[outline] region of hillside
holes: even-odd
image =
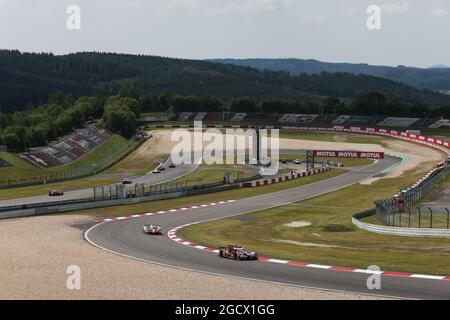
[[[217,59],[212,61],[256,68],[260,70],[286,71],[293,75],[299,75],[303,73],[314,74],[318,74],[323,71],[332,72],[345,72],[355,74],[365,74],[388,79],[410,85],[420,89],[439,90],[450,90],[450,68],[443,65],[437,65],[426,69],[400,66],[396,67],[378,66],[374,66],[366,64],[334,63],[328,63],[315,60],[291,59],[245,59],[241,60],[227,59]]]
[[[29,103],[36,104],[46,101],[50,93],[62,90],[75,96],[88,95],[98,89],[108,95],[115,94],[124,86],[131,86],[143,93],[157,93],[169,91],[175,94],[188,95],[211,95],[226,101],[236,97],[252,97],[258,100],[269,99],[308,101],[322,101],[326,95],[350,99],[362,94],[376,91],[384,94],[388,100],[410,103],[421,103],[432,106],[450,104],[450,97],[413,88],[396,82],[364,75],[342,74],[327,74],[290,76],[285,72],[261,71],[251,68],[197,60],[174,59],[161,57],[103,53],[80,53],[58,56],[50,54],[40,54],[22,53],[18,51],[0,50],[0,112],[9,112],[22,109]]]

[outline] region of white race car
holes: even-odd
[[[149,225],[144,225],[143,228],[143,232],[149,235],[162,235],[162,228],[156,225],[151,225],[151,224]]]

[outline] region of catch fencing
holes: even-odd
[[[431,172],[412,187],[402,191],[392,199],[382,200],[375,202],[376,207],[376,211],[375,215],[378,221],[387,226],[397,227],[420,228],[439,228],[450,229],[450,209],[445,207],[421,206],[413,206],[418,202],[424,198],[436,185],[445,179],[450,172],[450,166],[444,166],[444,167],[436,169]]]
[[[143,183],[139,184],[135,184],[134,190],[127,192],[126,197],[145,197],[157,195],[174,193],[187,192],[201,190],[207,190],[227,185],[240,184],[240,183],[255,180],[261,178],[259,174],[249,177],[245,177],[243,172],[240,171],[236,173],[236,179],[229,180],[227,181],[226,177],[218,181],[206,183],[200,183],[194,180],[187,179],[183,181],[171,181],[154,185],[145,184]]]

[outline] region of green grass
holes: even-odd
[[[66,181],[22,187],[0,189],[0,200],[5,200],[17,198],[34,196],[46,194],[48,191],[56,189],[66,191],[83,188],[89,188],[94,186],[111,184],[121,181],[121,177],[116,174],[126,169],[130,162],[133,162],[134,168],[138,168],[145,171],[146,167],[154,168],[161,160],[161,158],[155,159],[155,162],[148,161],[144,164],[140,163],[138,164],[135,156],[136,150],[129,155],[110,168],[99,174],[84,178],[68,180]],[[67,165],[55,168],[47,169],[34,168],[41,171],[41,176],[49,176],[54,173],[59,171],[75,169],[90,165],[98,161],[107,154],[112,153],[127,142],[123,137],[116,135],[100,146],[76,161]],[[122,153],[111,159],[109,163],[114,162],[135,147],[138,142],[133,142]],[[23,169],[29,164],[19,158],[21,161],[25,162]],[[1,170],[10,168],[2,168]]]
[[[374,200],[389,197],[396,192],[398,186],[411,184],[423,174],[409,171],[403,177],[375,182],[371,185],[354,185],[335,192],[301,202],[250,214],[254,218],[247,221],[235,219],[226,219],[209,222],[189,227],[182,231],[183,237],[197,243],[212,247],[229,243],[238,243],[267,256],[283,259],[361,268],[366,268],[371,265],[377,265],[386,270],[433,274],[450,275],[450,239],[422,238],[413,238],[373,234],[357,229],[351,222],[351,216],[355,213],[371,208]],[[289,228],[284,225],[295,221],[311,221],[311,226],[300,228]],[[280,239],[291,243],[281,243]]]
[[[66,172],[82,168],[94,168],[96,163],[98,169],[107,164],[100,161],[105,158],[105,155],[109,155],[127,143],[127,140],[118,135],[115,135],[99,146],[90,152],[84,155],[80,158],[68,164],[56,167],[44,169],[35,167],[15,154],[8,153],[4,152],[0,153],[0,157],[11,164],[11,167],[0,168],[0,180],[4,180],[6,179],[13,180],[17,177],[29,177],[33,175],[38,176],[52,176],[59,173]],[[135,144],[132,143],[128,149],[132,149]],[[122,154],[120,154],[115,158],[119,158]],[[116,159],[112,159],[108,162],[112,162]]]
[[[188,181],[188,185],[203,184],[213,183],[218,182],[223,180],[226,172],[229,172],[233,179],[244,178],[253,176],[257,173],[254,172],[237,170],[238,169],[227,169],[211,167],[212,168],[206,167],[208,168],[201,168],[197,170],[191,172],[185,176],[175,180],[171,181],[171,183],[184,182]]]
[[[33,166],[28,162],[19,157],[17,154],[6,152],[0,152],[0,158],[4,160],[9,163],[10,167],[4,167],[0,168],[0,180],[6,178],[4,177],[13,176],[37,175],[42,174],[42,169]]]
[[[429,128],[421,130],[421,133],[424,135],[434,136],[443,137],[450,137],[450,130],[448,129],[436,129]]]
[[[448,184],[450,184],[450,173],[446,178],[439,183],[435,185],[432,189],[422,200],[418,202],[418,206],[420,204],[428,203],[427,202],[431,201],[431,197],[442,188],[447,187]]]

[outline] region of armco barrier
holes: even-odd
[[[35,205],[16,206],[6,207],[0,211],[0,220],[4,219],[49,214],[60,213],[113,206],[122,205],[127,205],[145,202],[168,199],[204,194],[212,193],[237,189],[243,187],[247,182],[226,185],[221,183],[211,184],[206,187],[188,188],[178,192],[163,193],[159,193],[141,197],[106,200],[79,200],[81,201],[73,200]],[[292,175],[292,179],[308,176],[330,170],[329,166],[311,171]],[[271,184],[272,180],[262,180],[258,180],[257,186]],[[272,183],[286,181],[281,179],[278,181]],[[278,180],[277,178],[273,180]]]
[[[192,190],[184,192],[162,194],[137,198],[122,199],[99,201],[81,202],[79,203],[61,204],[57,206],[52,206],[48,207],[42,206],[37,208],[0,212],[0,219],[4,219],[51,214],[60,213],[90,209],[122,205],[128,205],[145,202],[169,199],[200,194],[225,191],[239,188],[239,185],[227,185],[221,187],[210,189],[206,189]]]
[[[415,228],[393,227],[389,227],[385,226],[366,223],[360,221],[361,217],[356,217],[356,215],[352,217],[352,223],[359,228],[366,231],[380,234],[393,235],[399,236],[430,237],[450,237],[450,230],[446,229],[433,229]]]

